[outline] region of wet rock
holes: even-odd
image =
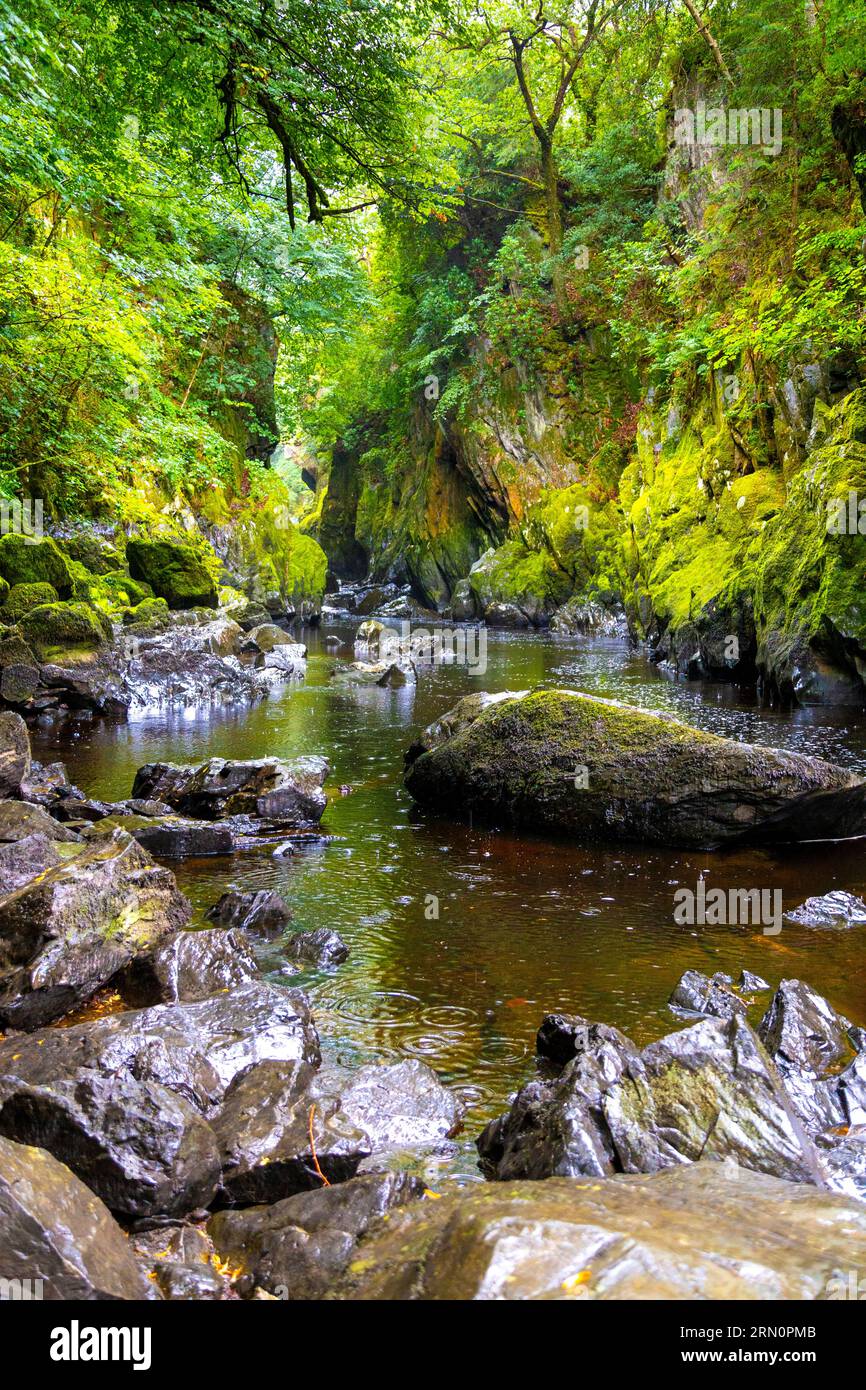
[[[160,1263],[156,1271],[156,1282],[165,1299],[175,1301],[217,1301],[227,1298],[227,1280],[212,1267],[207,1265],[193,1266],[166,1261]]]
[[[20,1145],[0,1138],[0,1267],[3,1279],[29,1281],[32,1296],[50,1300],[81,1301],[108,1299],[150,1300],[159,1296],[137,1265],[123,1233],[101,1201],[72,1172],[44,1149]]]
[[[643,1049],[638,1064],[630,1067],[602,1098],[601,1106],[622,1172],[651,1173],[668,1166],[705,1157],[734,1160],[743,1167],[796,1181],[824,1184],[819,1159],[769,1058],[745,1020],[737,1016],[724,1020],[707,1018],[680,1032],[669,1035]]]
[[[442,1144],[450,1135],[460,1118],[461,1108],[456,1096],[441,1081],[431,1068],[417,1059],[408,1059],[391,1065],[367,1065],[350,1074],[348,1081],[341,1089],[341,1110],[346,1119],[369,1135],[374,1152],[389,1148],[410,1148]]]
[[[60,853],[55,842],[43,834],[34,834],[14,843],[0,844],[0,883],[6,892],[15,890],[39,875],[62,862]]]
[[[248,940],[242,931],[213,928],[208,930],[184,930],[164,942],[146,957],[135,962],[122,973],[117,982],[122,998],[132,1007],[147,1007],[153,1004],[201,1000],[220,991],[229,991],[250,980],[259,978],[260,973]]]
[[[154,817],[131,814],[112,815],[100,822],[96,830],[99,835],[112,834],[117,828],[127,832],[149,852],[159,858],[178,859],[229,855],[234,847],[234,836],[229,825],[178,816],[170,812],[168,816]]]
[[[156,1212],[181,1213],[211,1203],[219,1178],[219,1157],[213,1131],[187,1099],[154,1082],[142,1082],[126,1075],[101,1076],[91,1071],[73,1081],[58,1079],[35,1085],[9,1077],[0,1078],[0,1135],[45,1149],[66,1165],[114,1212],[140,1216]]]
[[[123,1074],[144,1082],[153,1082],[189,1100],[204,1114],[213,1113],[233,1079],[254,1065],[267,1060],[320,1064],[319,1042],[307,1001],[303,993],[252,980],[227,994],[220,993],[194,1003],[167,1004],[102,1017],[94,1021],[0,1041],[0,1079],[12,1078],[38,1086],[61,1080],[75,1082],[94,1073],[99,1079]]]
[[[545,1016],[536,1036],[536,1055],[562,1067],[578,1055],[593,1051],[607,1041],[636,1055],[636,1050],[618,1030],[603,1024],[593,1023],[578,1015],[552,1014]]]
[[[0,711],[0,798],[14,798],[21,795],[21,784],[29,777],[31,766],[30,743],[26,725],[20,715],[7,711]]]
[[[270,653],[277,647],[286,645],[297,646],[292,637],[283,629],[272,623],[265,622],[251,629],[247,635],[247,644],[256,647],[263,653]],[[307,648],[302,648],[305,652]]]
[[[314,1071],[305,1063],[264,1062],[244,1074],[228,1089],[222,1108],[213,1123],[221,1149],[223,1200],[233,1205],[268,1203],[323,1185],[322,1174],[330,1183],[340,1183],[353,1176],[362,1160],[370,1155],[371,1145],[367,1135],[346,1116],[336,1096],[309,1091]]]
[[[168,1300],[214,1300],[228,1298],[230,1288],[228,1278],[216,1269],[214,1244],[203,1229],[188,1222],[172,1223],[162,1219],[151,1229],[140,1229],[153,1224],[146,1221],[135,1222],[131,1243],[139,1264]]]
[[[356,651],[367,654],[378,662],[380,655],[380,643],[384,645],[396,639],[396,633],[377,620],[369,619],[360,625],[355,635],[354,644]]]
[[[462,702],[410,749],[405,780],[413,799],[423,806],[478,814],[537,829],[550,829],[584,843],[602,840],[649,842],[706,848],[742,841],[766,843],[860,834],[866,825],[866,780],[821,760],[750,745],[698,731],[667,717],[565,690],[548,690],[503,697],[484,708]]]
[[[782,1074],[791,1068],[808,1071],[815,1076],[824,1075],[834,1063],[846,1056],[850,1050],[846,1036],[850,1024],[830,1006],[823,997],[800,980],[782,980],[758,1029],[758,1035]]]
[[[550,621],[551,632],[564,635],[589,635],[612,638],[626,638],[628,634],[627,621],[621,605],[617,603],[609,604],[593,600],[571,599],[555,612]]]
[[[396,586],[392,585],[374,586],[359,594],[352,610],[360,616],[368,616],[378,611],[386,603],[397,596]],[[351,606],[349,602],[351,595],[349,590],[341,591],[341,598],[346,598],[347,606]]]
[[[619,1168],[614,1147],[602,1110],[602,1100],[607,1090],[619,1080],[629,1066],[638,1066],[638,1051],[634,1044],[616,1029],[575,1017],[561,1030],[547,1032],[557,1056],[572,1051],[560,1078],[553,1082],[533,1081],[519,1092],[508,1112],[489,1123],[477,1140],[481,1170],[491,1179],[542,1178],[550,1176],[608,1175]]]
[[[47,538],[38,539],[15,533],[8,533],[0,537],[0,575],[12,587],[21,584],[48,584],[64,599],[72,594],[73,578],[69,563],[53,539]]]
[[[468,579],[463,579],[458,582],[453,591],[451,602],[451,611],[454,621],[464,621],[468,622],[480,616],[478,605],[473,591]]]
[[[192,547],[167,539],[154,539],[134,538],[127,542],[126,554],[131,576],[149,584],[157,596],[165,599],[171,609],[187,609],[197,607],[214,608],[218,604],[215,585],[206,568]]]
[[[312,756],[285,761],[274,758],[251,760],[228,760],[214,757],[204,764],[187,766],[165,763],[150,764],[139,769],[134,782],[132,797],[155,798],[165,802],[185,815],[211,820],[237,815],[249,815],[286,826],[305,826],[317,824],[323,814],[327,799],[322,787],[330,768],[326,759]]]
[[[264,679],[301,679],[305,676],[307,649],[302,644],[287,643],[274,647],[261,658],[257,666],[260,674]]]
[[[217,656],[202,646],[196,627],[174,627],[154,637],[141,638],[134,625],[124,631],[126,655],[122,668],[122,690],[124,707],[142,710],[180,704],[231,705],[253,703],[267,696],[268,686],[253,669],[242,666],[238,658]]]
[[[188,921],[191,910],[169,871],[154,864],[147,852],[123,832],[115,832],[111,839],[84,848],[74,858],[0,898],[0,1026],[31,1030],[58,1018],[85,1001],[118,972]]]
[[[417,682],[417,673],[413,662],[406,660],[395,661],[355,662],[334,668],[333,677],[340,684],[376,686],[386,688],[399,688]]]
[[[339,965],[348,958],[349,949],[338,933],[323,927],[313,931],[296,933],[288,942],[286,952],[290,958],[321,968],[329,968]]]
[[[268,933],[281,931],[292,918],[292,913],[279,893],[271,890],[262,890],[245,892],[233,890],[224,894],[206,913],[207,919],[223,927],[237,927],[246,930]]]
[[[866,904],[861,899],[850,893],[840,890],[835,890],[825,895],[807,899],[805,903],[785,915],[785,920],[794,924],[824,928],[846,928],[866,924]]]
[[[338,1185],[302,1193],[266,1207],[260,1206],[241,1211],[222,1211],[213,1216],[207,1228],[224,1263],[242,1270],[241,1285],[259,1286],[282,1299],[320,1299],[338,1276],[346,1269],[360,1238],[386,1214],[420,1198],[425,1186],[419,1179],[403,1173],[372,1173],[359,1176]]]
[[[0,801],[0,843],[15,843],[36,834],[60,843],[80,843],[80,837],[75,831],[60,824],[41,806],[22,801]]]
[[[424,1202],[391,1213],[386,1225],[377,1225],[356,1249],[346,1275],[330,1290],[330,1297],[366,1300],[617,1299],[782,1299],[811,1300],[830,1297],[840,1271],[866,1270],[866,1206],[854,1199],[709,1161],[651,1176],[621,1177],[586,1184],[557,1178],[545,1182],[466,1187],[435,1202]]]
[[[710,978],[695,970],[689,970],[684,973],[670,997],[669,1004],[674,1012],[704,1015],[728,1019],[736,1014],[744,1014],[748,1008],[746,1004],[726,983]]]
[[[510,629],[527,629],[533,625],[532,619],[528,613],[514,603],[502,601],[493,601],[484,606],[484,620],[488,626]]]
[[[756,993],[765,991],[770,989],[770,985],[761,977],[750,971],[744,969],[741,973],[740,979],[738,983],[738,989],[746,993]]]

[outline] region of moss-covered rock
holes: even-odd
[[[50,584],[37,583],[15,585],[9,592],[0,612],[0,620],[15,626],[31,609],[44,604],[56,603],[59,595]]]
[[[866,829],[866,781],[820,760],[766,749],[703,733],[670,718],[571,691],[552,690],[496,699],[486,704],[475,696],[429,730],[409,752],[406,785],[415,800],[430,807],[475,813],[564,834],[581,841],[635,841],[710,848],[740,840],[768,842],[864,833]]]
[[[167,538],[145,539],[131,538],[127,544],[127,558],[132,577],[149,585],[155,595],[166,600],[171,609],[186,609],[196,607],[215,607],[217,603],[217,590],[213,577],[193,547]]]
[[[111,622],[91,606],[80,603],[58,603],[40,605],[28,612],[19,624],[23,637],[40,661],[48,663],[70,664],[89,659],[107,646],[112,634]]]
[[[86,570],[95,575],[104,575],[123,568],[124,558],[122,551],[109,541],[91,533],[83,532],[57,542],[69,560],[80,563]]]
[[[54,541],[50,538],[36,539],[13,533],[0,537],[0,574],[11,587],[23,584],[43,583],[51,585],[61,598],[67,598],[72,594],[73,578],[68,561]]]
[[[165,600],[160,598],[146,598],[136,606],[126,609],[122,616],[123,625],[128,628],[131,635],[149,635],[158,633],[167,629],[171,621],[169,607]]]
[[[0,578],[0,606],[2,606],[5,602],[10,590],[10,586],[5,579]]]

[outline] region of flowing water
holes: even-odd
[[[118,724],[82,719],[35,730],[35,756],[66,761],[72,780],[89,795],[115,800],[129,796],[136,769],[147,761],[319,753],[331,758],[330,798],[323,824],[333,839],[283,860],[264,849],[171,865],[200,916],[227,887],[278,889],[294,909],[294,928],[332,927],[344,937],[352,954],[337,971],[300,977],[312,996],[324,1046],[337,1063],[421,1057],[461,1092],[468,1106],[465,1133],[444,1165],[454,1176],[476,1177],[471,1139],[533,1072],[534,1035],[543,1013],[564,1010],[615,1024],[642,1044],[678,1026],[665,1003],[684,969],[758,972],[774,986],[783,977],[805,978],[855,1022],[866,1024],[866,928],[829,932],[786,925],[778,937],[763,935],[759,927],[681,927],[673,922],[675,888],[694,887],[702,874],[708,887],[781,888],[786,909],[835,887],[866,891],[866,840],[714,854],[628,847],[586,847],[464,823],[458,818],[419,815],[402,787],[403,754],[416,733],[472,689],[503,690],[560,685],[670,712],[699,727],[738,739],[815,754],[866,773],[866,719],[854,712],[801,711],[785,715],[758,707],[753,696],[729,686],[673,682],[621,642],[489,633],[487,672],[476,676],[455,665],[423,670],[417,687],[395,691],[337,686],[328,680],[335,661],[324,635],[342,636],[341,656],[351,659],[352,626],[332,624],[304,635],[310,650],[307,681],[250,710],[184,711]],[[262,967],[283,982],[279,942],[262,948]]]

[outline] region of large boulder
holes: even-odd
[[[23,637],[40,662],[46,665],[63,667],[92,664],[95,657],[110,645],[112,634],[110,621],[96,609],[80,602],[44,603],[28,611],[21,619],[19,625]]]
[[[10,844],[20,842],[34,835],[40,835],[58,843],[80,843],[80,836],[71,828],[59,822],[40,805],[20,800],[0,800],[0,844]]]
[[[219,1159],[214,1132],[189,1100],[159,1084],[124,1075],[100,1075],[90,1070],[71,1080],[55,1078],[36,1085],[11,1077],[0,1077],[0,1134],[17,1142],[44,1148],[69,1167],[112,1211],[138,1217],[161,1213],[182,1213],[211,1203],[219,1180]]]
[[[20,715],[6,711],[0,713],[0,798],[12,798],[20,796],[22,783],[29,777],[31,766],[30,743],[26,725]]]
[[[170,608],[182,610],[196,607],[215,608],[218,601],[215,583],[203,562],[192,547],[179,542],[163,538],[155,539],[134,538],[128,541],[126,551],[131,576],[149,584],[156,596],[165,599]]]
[[[746,744],[695,730],[672,718],[566,690],[546,690],[484,702],[474,695],[429,729],[407,754],[406,785],[415,801],[431,808],[475,814],[563,834],[581,841],[638,841],[705,848],[746,840],[761,843],[853,835],[866,829],[866,780],[818,759]]]
[[[328,801],[322,787],[330,769],[327,759],[311,756],[287,761],[271,758],[252,760],[228,760],[216,757],[200,765],[150,764],[138,769],[131,795],[136,798],[155,798],[188,815],[211,820],[237,815],[254,817],[283,826],[302,827],[318,824]]]
[[[118,830],[111,838],[84,848],[72,858],[0,898],[0,1026],[32,1030],[62,1016],[83,1002],[138,956],[148,953],[164,936],[184,925],[191,915],[190,905],[179,891],[172,873],[161,867],[129,836]]]
[[[49,538],[37,539],[14,533],[0,537],[0,576],[12,587],[23,584],[49,584],[62,599],[71,595],[73,586],[73,575],[68,562],[55,541]]]
[[[138,1266],[126,1237],[99,1198],[68,1169],[44,1149],[16,1144],[0,1138],[0,1267],[4,1281],[21,1280],[30,1297],[71,1302],[102,1300],[149,1300],[160,1296]]]
[[[234,839],[230,825],[173,815],[150,816],[122,811],[100,819],[92,831],[88,832],[91,836],[103,836],[112,834],[118,829],[127,832],[150,853],[162,859],[179,859],[229,855],[234,847]]]
[[[457,1097],[441,1081],[429,1066],[417,1059],[406,1059],[392,1064],[371,1064],[355,1070],[341,1087],[341,1110],[346,1119],[369,1136],[374,1151],[440,1146],[450,1135],[460,1118],[461,1108]]]
[[[651,1176],[621,1177],[586,1184],[555,1178],[546,1182],[466,1187],[437,1201],[425,1201],[390,1213],[386,1224],[378,1223],[360,1243],[344,1276],[328,1291],[331,1297],[365,1300],[642,1300],[811,1300],[832,1297],[842,1271],[866,1269],[866,1203],[709,1161]]]
[[[13,587],[6,597],[0,610],[0,621],[14,627],[32,608],[42,605],[56,603],[59,597],[55,589],[49,584],[20,584]]]
[[[348,1265],[360,1238],[389,1212],[420,1198],[425,1186],[421,1180],[404,1173],[368,1173],[336,1185],[298,1194],[271,1205],[216,1213],[207,1228],[224,1263],[240,1271],[237,1282],[242,1292],[257,1286],[282,1299],[319,1300]]]

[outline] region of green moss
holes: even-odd
[[[127,609],[122,616],[122,622],[133,636],[154,635],[167,629],[170,624],[170,610],[165,600],[158,598],[146,598],[136,606]]]
[[[40,605],[56,603],[58,599],[57,591],[50,585],[44,583],[16,584],[9,592],[0,614],[0,619],[14,626],[32,609]]]
[[[73,578],[68,561],[54,541],[49,538],[38,540],[17,534],[8,534],[0,538],[0,575],[12,586],[23,584],[41,583],[50,584],[61,597],[66,598],[72,594]]]
[[[123,553],[110,542],[91,533],[81,533],[57,543],[70,561],[78,562],[89,572],[96,575],[104,575],[121,568],[123,564]]]
[[[127,557],[132,577],[142,581],[159,597],[164,598],[171,608],[215,607],[217,602],[216,586],[213,578],[193,547],[167,538],[152,539],[134,538],[127,543]]]
[[[0,577],[0,607],[4,604],[10,591],[10,587],[6,580]]]
[[[46,604],[32,609],[19,623],[23,637],[41,661],[65,664],[88,659],[105,647],[111,636],[111,623],[93,608],[80,602]]]

